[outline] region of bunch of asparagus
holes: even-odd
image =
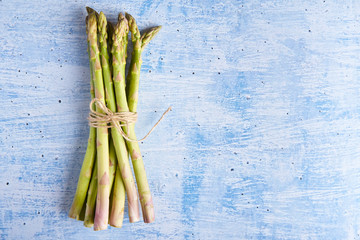
[[[125,194],[127,194],[129,219],[130,223],[140,221],[139,198],[142,211],[144,223],[150,223],[154,221],[154,211],[152,198],[138,142],[134,131],[134,124],[120,124],[127,137],[125,139],[118,128],[108,128],[108,123],[101,123],[97,128],[90,127],[88,144],[80,174],[74,199],[68,216],[78,220],[83,220],[86,227],[94,227],[94,230],[106,230],[109,224],[114,227],[122,227],[124,214]],[[91,99],[95,98],[113,112],[136,112],[137,108],[140,70],[142,62],[141,55],[145,47],[159,31],[161,26],[152,28],[141,35],[134,18],[129,13],[119,14],[117,23],[114,27],[106,18],[103,12],[98,13],[87,6],[86,28],[91,77]],[[133,49],[129,68],[127,76],[125,72],[129,31],[130,31]],[[131,158],[138,189],[138,194],[129,161],[129,153]],[[96,112],[103,113],[102,109],[96,104]]]

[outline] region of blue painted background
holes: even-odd
[[[0,0],[0,239],[360,239],[360,66],[360,1],[272,1],[268,0],[240,1],[141,0],[129,1],[36,1]],[[141,146],[155,206],[156,222],[152,224],[129,223],[126,210],[123,228],[97,232],[83,227],[81,222],[68,218],[67,214],[71,204],[87,142],[88,128],[86,120],[89,100],[89,72],[84,19],[87,5],[104,12],[114,23],[118,12],[127,11],[136,18],[140,29],[162,24],[163,29],[144,51],[138,112],[140,116],[136,129],[139,137],[144,135],[170,104],[173,110]]]

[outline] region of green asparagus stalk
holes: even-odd
[[[109,66],[111,74],[111,76],[113,71],[112,67],[112,63],[111,48],[113,44],[113,38],[112,40],[114,33],[114,27],[112,23],[110,22],[108,22],[107,27],[107,31],[108,39],[107,37],[108,43],[109,48],[108,46],[109,60],[108,58],[109,62]],[[111,80],[113,83],[112,79]],[[116,100],[115,103],[116,105]]]
[[[110,184],[110,196],[109,200],[110,202],[109,209],[111,209],[111,190],[114,185],[115,181],[115,177],[117,166],[117,159],[115,150],[111,136],[109,138],[109,172],[110,178],[109,176]],[[125,191],[123,194],[125,195]]]
[[[157,27],[151,29],[142,36],[141,37],[134,18],[130,14],[126,13],[126,17],[128,20],[129,27],[131,34],[133,45],[133,49],[129,72],[127,76],[127,98],[129,111],[136,112],[138,99],[138,93],[141,63],[142,64],[141,54],[144,48],[157,33],[161,28],[161,26]],[[144,165],[138,142],[134,141],[126,141],[127,147],[130,154],[138,187],[144,222],[149,223],[153,222],[155,218],[152,197],[147,179]],[[128,128],[124,125],[124,130],[130,139],[137,139],[134,128],[135,124],[129,124]]]
[[[111,136],[109,138],[109,170],[110,178],[109,176],[110,182],[110,186],[109,205],[109,214],[108,216],[110,221],[110,209],[112,209],[112,205],[113,201],[112,200],[113,196],[112,191],[113,187],[115,184],[115,177],[117,166],[117,158],[115,150]],[[123,194],[125,198],[125,190],[123,193]]]
[[[93,227],[94,223],[95,208],[97,192],[98,177],[97,176],[97,161],[95,161],[95,164],[93,173],[89,187],[87,198],[85,214],[84,222],[84,226],[89,227]]]
[[[96,130],[94,127],[90,127],[90,129],[87,148],[80,173],[77,188],[71,208],[69,213],[69,217],[79,220],[79,216],[85,200],[89,184],[91,177],[92,169],[95,161],[96,149],[95,143],[96,141]],[[90,86],[92,87],[90,89],[91,99],[95,97],[93,81],[94,81],[94,75],[92,69],[90,74],[91,74]],[[90,51],[89,47],[89,41],[88,44],[88,53]],[[93,69],[92,68],[91,63],[89,68]],[[87,31],[88,33],[88,28]]]
[[[129,222],[135,222],[139,221],[139,214],[138,198],[135,183],[132,174],[129,162],[128,154],[125,142],[121,134],[114,126],[111,130],[112,137],[116,152],[118,163],[126,190],[128,198],[129,214]],[[111,74],[109,66],[109,58],[106,41],[108,36],[107,33],[107,23],[105,15],[101,12],[99,16],[99,30],[100,36],[99,38],[101,47],[102,63],[106,93],[106,98],[107,106],[112,112],[116,112],[117,109],[114,91],[114,83],[111,77]],[[118,62],[113,60],[113,65],[117,66],[112,69],[118,68]],[[121,25],[126,26],[126,22]],[[124,29],[123,33],[126,33],[126,29]],[[125,191],[121,193],[125,195]],[[115,86],[117,84],[115,80]]]
[[[92,227],[94,224],[95,205],[96,201],[97,191],[97,165],[95,165],[94,172],[94,173],[91,180],[88,192],[86,207],[85,215],[84,224],[87,227]],[[113,146],[110,146],[109,149],[110,175],[110,182],[112,185],[112,181],[111,178],[114,178],[113,174],[111,174],[116,168],[116,160],[114,163],[114,159],[115,153],[113,150],[112,152]],[[91,72],[90,70],[92,82],[91,83],[91,88],[92,100],[95,96],[93,84],[94,80],[93,77],[93,73],[92,64],[90,64]],[[87,8],[89,14],[93,13],[97,14],[94,10],[88,7]],[[96,131],[94,127],[94,131]],[[110,184],[110,188],[111,190],[111,186]],[[95,139],[94,142],[95,144]]]
[[[112,202],[112,206],[110,216],[109,224],[114,227],[121,228],[122,226],[124,214],[125,196],[125,189],[124,184],[121,177],[120,169],[118,168],[117,167],[116,172],[114,186],[113,191]]]
[[[140,72],[142,61],[141,55],[144,48],[151,40],[160,30],[162,26],[159,26],[152,28],[141,36],[135,20],[130,14],[126,13],[126,17],[128,20],[129,28],[131,33],[131,37],[133,45],[133,49],[131,59],[129,70],[127,77],[127,86],[126,86],[128,101],[128,106],[131,112],[136,112],[137,105],[138,99],[138,92],[139,84]]]
[[[97,146],[98,188],[95,216],[94,223],[94,230],[102,230],[107,229],[109,206],[110,183],[109,178],[109,153],[108,134],[108,130],[106,126],[97,128]],[[88,17],[88,27],[89,31],[88,36],[90,44],[90,52],[91,64],[93,65],[93,69],[95,77],[94,85],[95,89],[95,97],[105,105],[105,101],[104,96],[105,95],[104,88],[101,63],[100,62],[99,50],[97,42],[97,19],[95,14],[91,13]],[[102,109],[97,106],[96,111],[103,113]]]
[[[95,207],[97,192],[97,168],[97,164],[95,163],[94,171],[90,184],[87,197],[86,209],[85,213],[84,226],[89,227],[93,227],[94,223],[94,219]],[[115,178],[115,172],[117,168],[115,150],[111,140],[109,143],[109,173],[110,189],[112,188]]]
[[[123,53],[125,57],[125,63],[126,63],[127,55],[128,43],[128,39],[129,27],[127,27],[129,26],[125,27],[125,33],[123,37],[123,45],[124,43]],[[123,14],[121,12],[118,17],[118,20],[125,21],[128,25],[127,20]],[[123,66],[124,76],[125,78],[125,68],[126,70],[125,65],[127,64],[124,64]]]
[[[84,204],[81,210],[79,217],[79,221],[84,221],[86,206],[86,204]]]
[[[100,12],[98,19],[99,22],[98,27],[99,34],[100,52],[102,69],[103,73],[103,77],[105,89],[105,99],[106,105],[110,110],[114,112],[116,111],[115,96],[114,92],[112,76],[109,63],[109,57],[107,43],[108,36],[107,25],[107,21],[105,16],[103,12]],[[111,188],[115,177],[116,163],[116,156],[115,151],[114,144],[111,136],[110,138],[109,147],[110,169],[109,168],[110,174],[110,190]],[[116,128],[112,128],[112,133],[114,129]],[[118,143],[117,141],[114,142]]]
[[[106,106],[112,111],[116,111],[115,96],[113,89],[113,84],[111,70],[110,72],[109,57],[107,39],[108,39],[107,22],[106,17],[103,12],[100,12],[98,20],[99,22],[98,26],[99,36],[100,49],[101,63],[103,74],[105,89],[105,96]]]
[[[110,190],[111,190],[114,183],[115,178],[115,174],[117,167],[117,161],[116,154],[113,142],[112,141],[110,137],[109,146],[109,172]]]
[[[111,209],[109,221],[109,224],[114,227],[121,228],[123,223],[125,200],[125,187],[121,177],[120,169],[116,166],[116,172],[113,189],[111,197]],[[116,110],[116,103],[114,94],[113,81],[110,77],[109,81],[105,81],[105,85],[107,82],[111,82],[112,86],[105,87],[106,91],[111,92],[113,97],[111,101],[110,100],[107,102],[111,102],[111,109],[114,113]],[[114,33],[114,27],[109,21],[107,25],[108,27],[107,31],[108,35],[108,42],[109,46],[112,46],[112,37]],[[129,160],[125,142],[120,135],[119,137],[121,140],[118,145],[119,146],[119,151],[126,153],[125,161],[128,162]],[[130,216],[138,216],[137,218],[132,217],[130,220],[131,222],[138,221],[139,217],[139,209],[136,214],[132,213],[131,212]],[[112,64],[110,56],[109,59],[109,64],[108,64],[111,69],[110,74],[112,71]],[[116,129],[111,130],[115,132],[118,133]],[[125,157],[125,155],[121,155],[120,157]]]

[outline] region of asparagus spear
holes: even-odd
[[[92,227],[94,224],[94,219],[95,207],[97,192],[97,165],[95,161],[95,163],[94,172],[91,180],[88,192],[87,199],[85,215],[84,222],[84,226],[88,227]],[[115,178],[115,172],[117,168],[115,150],[111,140],[109,143],[109,173],[110,189],[112,188]]]
[[[85,214],[84,225],[88,227],[92,227],[94,224],[94,219],[95,207],[97,188],[97,167],[95,164],[94,170],[89,187]],[[111,190],[111,187],[113,180],[116,167],[115,154],[114,150],[112,150],[114,146],[110,146],[109,155],[110,161],[110,184],[111,182],[110,188]],[[95,96],[94,89],[94,83],[93,64],[90,64],[90,68],[91,80],[90,84],[91,86],[91,94],[92,100]],[[95,146],[96,136],[96,129],[93,127],[91,127],[90,132],[93,131],[94,138],[92,138],[94,150],[96,150]],[[94,10],[88,7],[87,8],[87,9],[90,14],[93,13],[97,14]],[[86,24],[87,32],[88,34],[88,26],[87,22],[88,20],[88,16],[86,19]],[[89,40],[88,43],[88,51],[90,54],[89,44]],[[94,157],[93,160],[95,158],[95,154],[94,153]],[[96,161],[92,161],[95,162],[96,165]]]
[[[109,60],[108,47],[107,40],[108,38],[107,23],[106,17],[103,12],[100,12],[98,20],[99,22],[98,26],[99,36],[100,49],[101,63],[103,74],[105,89],[105,97],[106,105],[111,111],[115,111],[116,109],[115,101],[115,97],[113,89],[113,84],[112,77],[110,69]]]
[[[112,141],[110,137],[109,146],[109,172],[110,190],[111,190],[114,183],[115,178],[115,174],[117,167],[117,161],[115,149]]]
[[[138,198],[135,183],[132,174],[129,162],[128,154],[125,142],[120,132],[115,128],[111,128],[111,132],[113,141],[115,148],[121,173],[126,190],[128,198],[129,214],[129,222],[135,222],[139,221],[139,213]],[[108,36],[107,35],[107,23],[105,15],[101,12],[99,16],[99,26],[100,40],[102,60],[102,64],[104,76],[104,80],[106,93],[106,98],[107,106],[112,112],[116,112],[116,104],[113,83],[109,66],[109,58],[106,41]],[[118,66],[119,61],[113,61],[113,65]],[[117,192],[118,195],[122,194],[125,195],[125,191],[121,192]],[[123,26],[123,29],[122,34],[126,34],[126,30]],[[121,24],[126,27],[126,22]],[[123,67],[125,74],[125,64]],[[118,68],[113,66],[113,69]],[[116,81],[114,85],[117,85]],[[115,218],[110,218],[113,220]],[[118,183],[118,185],[122,183]]]
[[[141,37],[134,18],[130,14],[126,13],[126,17],[128,20],[129,27],[131,34],[133,45],[132,57],[129,70],[127,77],[127,98],[129,111],[136,112],[138,99],[138,93],[141,63],[142,64],[141,54],[144,48],[157,33],[161,28],[161,26],[157,27],[151,29],[142,36]],[[152,197],[147,179],[144,165],[138,142],[134,141],[126,141],[131,158],[137,183],[143,215],[144,222],[149,223],[153,222],[155,218]],[[130,139],[137,139],[134,129],[134,124],[129,124],[128,128],[124,125],[124,130]]]
[[[94,225],[94,230],[102,230],[107,229],[108,218],[109,202],[110,187],[109,176],[109,157],[108,134],[108,130],[105,125],[104,127],[97,128],[97,147],[98,187]],[[95,95],[98,100],[105,104],[104,93],[104,88],[103,79],[98,46],[97,41],[97,19],[95,13],[90,13],[88,20],[88,27],[89,31],[88,36],[90,44],[90,52],[91,64],[93,65],[93,69],[95,77],[94,85],[95,87]],[[97,106],[97,112],[103,113],[103,111]]]
[[[69,217],[79,220],[79,216],[85,200],[91,176],[92,170],[95,160],[96,152],[96,148],[95,144],[96,140],[96,130],[94,127],[90,127],[90,129],[87,148],[80,173],[77,188],[71,208],[69,212]],[[95,97],[93,81],[94,81],[94,76],[91,63],[90,65],[91,73],[90,87],[91,86],[90,90],[91,98],[92,99]],[[90,47],[88,41],[88,52],[90,53]],[[88,27],[87,30],[88,33]],[[86,21],[87,23],[87,18]]]
[[[125,194],[125,189],[124,184],[121,178],[120,168],[117,168],[116,171],[114,186],[113,191],[112,201],[112,205],[109,222],[111,226],[119,228],[123,227],[122,226],[124,214]]]
[[[107,21],[105,16],[103,12],[100,12],[98,19],[99,23],[98,25],[99,37],[101,62],[103,74],[105,89],[105,97],[106,105],[110,110],[114,112],[116,111],[115,98],[115,93],[114,95],[112,76],[109,63],[109,57],[107,45],[108,34],[107,27]],[[110,169],[110,190],[111,188],[115,177],[116,163],[116,155],[113,140],[112,142],[113,137],[110,137],[109,147]],[[116,128],[112,128],[112,133],[115,129]],[[119,143],[116,140],[115,143]]]
[[[117,166],[117,161],[115,149],[113,143],[112,139],[110,136],[109,143],[109,172],[110,176],[109,178],[110,182],[110,186],[109,207],[109,211],[112,207],[112,202],[111,200],[113,197],[111,190],[115,184],[115,177]],[[125,199],[125,190],[123,193]],[[110,221],[110,216],[109,219]]]
[[[125,187],[121,177],[120,169],[114,164],[116,170],[112,195],[111,204],[111,210],[110,214],[109,223],[111,226],[121,228],[123,223],[125,200]],[[111,77],[111,73],[112,71],[111,66],[110,57],[107,57],[103,60],[107,59],[109,61],[104,64],[109,66],[110,74],[106,74],[111,78],[104,77],[105,89],[107,93],[107,98],[106,102],[113,112],[117,111],[116,110],[116,106],[114,93],[113,86],[113,81]],[[112,46],[112,38],[114,31],[113,25],[109,21],[107,24],[107,34],[106,36],[104,30],[106,26],[106,18],[105,16],[101,11],[99,20],[103,22],[102,27],[99,31],[102,35],[107,37],[109,47]],[[129,161],[126,147],[124,139],[119,142],[120,147],[120,151],[126,153],[126,161]],[[108,54],[107,48],[105,52],[102,45],[102,51],[104,54]],[[130,222],[138,221],[132,217]],[[134,216],[134,212],[129,215]],[[116,129],[112,129],[112,131],[117,131]],[[111,155],[111,149],[110,147],[110,157]],[[118,137],[121,139],[121,136]],[[125,155],[120,156],[124,157]],[[139,215],[139,213],[136,214]]]
[[[87,198],[85,214],[84,222],[84,226],[89,227],[93,227],[94,223],[95,206],[97,193],[97,183],[98,179],[97,174],[97,164],[95,160],[95,164],[93,173],[89,187]]]
[[[127,22],[124,16],[120,12],[118,22],[114,30],[112,50],[112,58],[114,86],[115,90],[116,102],[116,107],[118,112],[127,111],[127,107],[126,96],[122,91],[125,87],[125,64],[126,64],[124,52],[125,43],[124,42],[124,35],[126,35],[128,31],[127,28]],[[119,166],[121,173],[122,179],[127,193],[129,213],[130,222],[139,221],[139,215],[138,197],[133,176],[131,170],[130,165],[128,159],[128,155],[124,139],[120,137],[124,143],[123,147],[124,151],[120,148],[120,153],[126,153],[126,157],[127,161],[119,162]],[[115,132],[120,135],[119,131]]]
[[[108,43],[109,48],[108,46],[109,60],[108,58],[109,62],[109,66],[111,74],[111,76],[113,71],[112,66],[112,59],[111,50],[113,43],[113,38],[112,40],[114,33],[114,27],[112,23],[110,22],[108,22],[107,27],[107,31],[108,39],[107,37]],[[112,77],[111,79],[111,80],[113,84]],[[116,105],[116,101],[115,100],[115,105]],[[115,97],[113,98],[115,99]]]

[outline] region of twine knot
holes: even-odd
[[[113,112],[108,108],[106,106],[100,99],[94,98],[90,103],[89,107],[90,109],[88,120],[91,127],[100,128],[111,128],[115,127],[126,140],[133,142],[139,142],[145,140],[160,122],[164,117],[171,109],[171,106],[164,112],[160,118],[147,134],[143,138],[139,140],[135,139],[131,139],[122,129],[123,126],[129,127],[129,124],[134,124],[137,120],[138,114],[135,112]],[[95,105],[102,111],[96,111],[93,107]]]

